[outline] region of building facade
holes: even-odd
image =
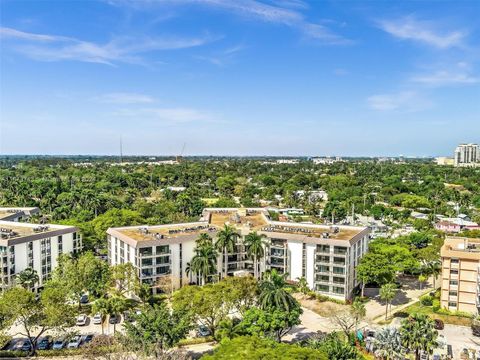
[[[35,288],[41,288],[50,276],[57,263],[58,256],[64,253],[75,253],[81,250],[82,246],[82,240],[79,231],[76,227],[46,224],[44,225],[33,224],[2,220],[0,223],[0,290],[10,287],[14,284],[16,275],[27,268],[35,269],[39,277],[39,281]]]
[[[442,267],[441,300],[441,307],[450,310],[467,312],[477,314],[480,304],[480,294],[479,289],[480,283],[479,274],[480,260],[480,239],[457,237],[447,237],[441,249]]]
[[[272,221],[264,208],[233,209],[229,208],[206,208],[203,213],[200,221],[192,223],[151,226],[138,226],[107,229],[109,264],[114,265],[129,262],[134,265],[142,282],[150,285],[155,288],[159,282],[176,289],[191,282],[198,283],[191,273],[187,273],[188,265],[195,254],[196,241],[201,233],[207,233],[215,241],[218,232],[227,224],[235,227],[239,234],[234,251],[228,254],[227,273],[232,276],[253,273],[253,261],[248,257],[244,243],[245,236],[254,231],[266,237],[265,255],[259,262],[259,274],[274,268],[281,273],[287,273],[290,280],[305,277],[311,289],[323,294],[343,300],[351,298],[354,289],[358,284],[355,270],[361,257],[368,251],[369,229],[365,227],[343,226],[329,226],[299,223]],[[219,254],[217,264],[218,275],[222,274],[223,254]]]
[[[480,148],[478,144],[474,144],[470,143],[471,144],[461,144],[455,149],[454,156],[454,165],[457,166],[480,166]]]

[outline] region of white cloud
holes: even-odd
[[[142,61],[140,54],[153,51],[182,49],[200,46],[215,40],[211,35],[206,35],[201,37],[191,38],[165,37],[161,38],[143,37],[139,38],[127,37],[116,37],[104,44],[100,44],[67,37],[51,35],[30,33],[24,32],[9,28],[0,28],[0,34],[1,38],[19,40],[14,43],[13,48],[17,51],[33,59],[44,61],[54,61],[69,60],[107,64],[112,65],[118,62],[141,63]]]
[[[143,120],[148,119],[151,121],[161,121],[167,123],[178,124],[196,122],[217,122],[211,113],[201,110],[191,108],[179,107],[166,107],[162,108],[156,107],[155,108],[125,109],[121,109],[113,114],[117,116],[122,116],[135,119],[141,119]]]
[[[102,103],[123,104],[140,104],[151,103],[156,102],[154,98],[150,96],[142,94],[130,93],[110,93],[108,94],[104,94],[95,98],[95,100]]]
[[[463,41],[467,34],[465,31],[442,31],[437,28],[441,27],[429,21],[421,21],[417,20],[411,16],[407,16],[396,20],[384,20],[379,22],[380,28],[386,32],[398,38],[405,40],[409,40],[421,42],[437,48],[442,49],[461,46]]]
[[[392,111],[396,110],[408,112],[413,112],[423,110],[431,106],[431,102],[423,98],[417,93],[413,91],[403,91],[403,92],[384,94],[379,94],[373,95],[367,98],[367,102],[370,108],[374,110],[381,111]]]
[[[466,85],[478,83],[480,82],[480,78],[473,76],[466,72],[450,71],[440,70],[442,71],[437,71],[431,74],[418,75],[411,78],[411,81],[422,84],[435,87],[437,86],[460,85]]]
[[[298,30],[310,37],[326,44],[348,44],[352,42],[341,35],[335,33],[323,25],[309,22],[300,11],[308,6],[302,1],[291,0],[283,1],[272,1],[270,4],[255,0],[186,0],[182,1],[166,0],[107,0],[107,2],[113,5],[129,6],[136,9],[149,8],[154,5],[163,4],[173,5],[196,4],[222,9],[236,14],[265,22],[281,24]]]

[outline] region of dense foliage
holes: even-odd
[[[443,167],[423,162],[412,162],[401,164],[370,161],[355,161],[334,163],[330,165],[316,165],[308,161],[302,161],[298,164],[278,164],[250,159],[224,159],[217,161],[205,160],[185,161],[178,165],[160,165],[132,164],[117,166],[104,162],[94,162],[87,165],[76,164],[66,160],[53,159],[28,161],[16,163],[6,162],[0,169],[0,206],[40,206],[47,221],[60,221],[81,226],[88,246],[104,247],[105,231],[108,227],[143,223],[154,224],[196,219],[205,205],[228,206],[238,205],[237,199],[243,206],[257,206],[261,200],[269,201],[274,205],[279,203],[279,196],[283,198],[282,205],[303,207],[308,215],[318,215],[323,208],[322,216],[313,220],[332,219],[341,222],[354,208],[356,214],[367,214],[387,222],[395,220],[406,221],[412,210],[419,209],[430,214],[454,215],[457,211],[451,202],[459,203],[459,211],[479,221],[480,193],[480,169]],[[299,196],[295,191],[302,190],[310,191],[318,189],[328,191],[329,202],[309,201],[308,196]],[[186,186],[186,191],[170,191],[169,186]]]

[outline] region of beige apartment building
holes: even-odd
[[[455,312],[455,310],[477,314],[480,303],[480,293],[479,289],[480,283],[479,278],[480,274],[479,270],[480,264],[480,238],[447,237],[444,244],[441,249],[442,265],[441,307]]]

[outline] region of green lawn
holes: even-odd
[[[455,325],[470,326],[472,321],[470,318],[458,316],[434,313],[431,306],[426,306],[422,305],[420,301],[419,301],[402,310],[410,314],[419,313],[427,315],[433,319],[439,319],[446,323]]]

